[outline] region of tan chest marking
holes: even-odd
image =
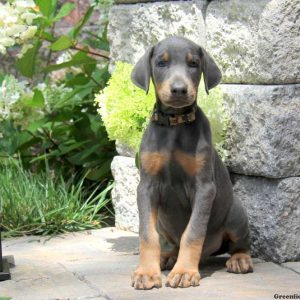
[[[181,151],[177,150],[174,154],[175,159],[177,162],[184,170],[189,176],[194,176],[200,172],[203,168],[205,164],[205,155],[202,153],[194,155],[196,156],[190,155]]]
[[[169,159],[170,155],[166,152],[154,151],[156,152],[142,152],[141,157],[141,163],[142,167],[145,171],[151,175],[156,175],[163,167]]]

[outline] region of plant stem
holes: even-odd
[[[52,54],[52,50],[50,48],[49,51],[46,62],[46,68],[49,64],[51,59]],[[55,22],[51,28],[51,34],[53,34],[55,29]],[[44,80],[45,80],[47,76],[47,72],[44,72]]]
[[[76,46],[72,46],[71,49],[77,50],[89,54],[104,58],[109,59],[110,59],[109,56],[108,52],[102,50],[101,52],[91,51],[90,49],[86,50],[80,47]]]

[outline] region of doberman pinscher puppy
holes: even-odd
[[[199,285],[200,277],[198,267],[201,257],[227,252],[231,255],[226,264],[228,272],[245,273],[254,271],[249,251],[249,235],[247,215],[240,202],[233,195],[232,187],[228,172],[212,146],[210,126],[206,117],[196,103],[198,86],[203,72],[206,93],[221,81],[221,74],[215,62],[205,50],[188,39],[177,37],[170,37],[151,47],[135,65],[132,74],[133,83],[148,92],[150,79],[152,79],[156,93],[156,102],[150,123],[142,139],[139,158],[140,170],[140,181],[137,192],[137,199],[139,214],[140,258],[139,266],[132,276],[132,286],[136,289],[150,289],[154,287],[161,287],[161,269],[172,269],[167,278],[166,285],[172,287],[186,287]],[[173,251],[162,252],[160,241],[162,237],[172,245]]]

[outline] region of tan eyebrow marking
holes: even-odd
[[[168,52],[164,52],[163,57],[162,55],[163,60],[168,61],[170,57]]]

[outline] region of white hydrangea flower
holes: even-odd
[[[61,102],[60,100],[67,96],[72,90],[72,88],[65,87],[64,85],[50,84],[41,83],[36,86],[37,89],[41,91],[44,97],[44,107],[34,108],[28,107],[28,100],[32,99],[34,94],[30,86],[28,81],[18,81],[13,75],[6,75],[0,87],[0,121],[7,120],[13,120],[15,124],[23,126],[31,123],[33,119],[43,117],[46,113],[50,113],[67,105],[73,106],[77,103],[81,103],[81,98],[77,96],[68,98],[70,100]]]
[[[8,28],[7,28],[5,32],[7,36],[12,36],[16,37],[20,36],[20,32],[21,33],[25,31],[26,31],[27,27],[26,25],[16,24],[13,25]]]
[[[7,37],[3,36],[5,37],[0,37],[0,44],[5,47],[10,47],[14,45],[15,44],[15,40],[13,38]]]
[[[17,7],[30,8],[35,7],[35,4],[33,0],[16,0],[15,2]]]
[[[4,47],[4,46],[0,44],[0,53],[4,55],[6,54],[6,47]]]
[[[2,4],[0,2],[0,53],[4,55],[7,51],[7,48],[11,47],[15,45],[24,45],[19,53],[18,57],[21,57],[30,47],[30,41],[36,33],[38,28],[34,25],[32,25],[34,19],[40,15],[32,9],[36,6],[33,0],[16,0],[15,2]]]
[[[30,12],[26,12],[22,14],[21,17],[22,20],[26,20],[24,21],[29,25],[31,25],[34,19],[37,17],[36,14]]]
[[[25,41],[26,40],[33,38],[33,37],[37,31],[37,26],[30,26],[25,30],[27,31],[22,32],[20,36],[21,39]]]
[[[63,52],[61,55],[60,54],[56,60],[56,64],[60,64],[68,61],[72,59],[72,57],[71,53],[70,53],[66,51],[67,52]]]
[[[0,87],[0,120],[11,118],[15,119],[20,115],[20,111],[15,109],[17,104],[24,95],[32,96],[32,92],[27,88],[28,82],[19,82],[12,76],[6,76],[2,83]]]

